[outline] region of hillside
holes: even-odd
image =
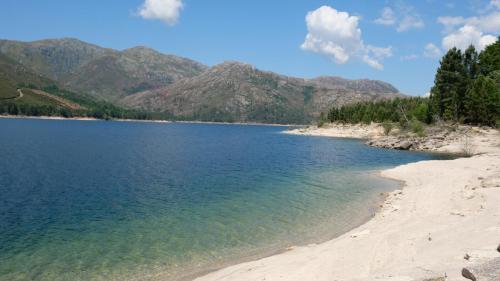
[[[54,83],[53,81],[40,75],[35,73],[28,68],[1,54],[0,55],[0,101],[7,100],[15,98],[19,96],[17,89],[19,86],[28,85],[37,85],[43,87],[49,86]]]
[[[30,42],[0,40],[0,55],[3,62],[8,61],[13,71],[3,71],[5,77],[9,76],[10,82],[1,81],[0,90],[8,98],[15,98],[17,86],[44,90],[48,88],[65,89],[49,93],[59,95],[63,93],[71,101],[77,92],[80,99],[86,100],[91,97],[92,103],[100,104],[100,100],[142,111],[153,111],[177,120],[225,121],[230,122],[299,123],[309,123],[318,118],[321,112],[325,112],[330,108],[361,101],[373,101],[402,96],[396,88],[386,82],[370,80],[350,80],[337,77],[321,77],[310,80],[285,76],[274,73],[259,70],[250,65],[237,62],[227,62],[209,68],[192,60],[171,55],[166,55],[146,47],[136,47],[120,51],[101,47],[74,39],[52,39]],[[15,73],[20,73],[17,78],[11,79]],[[37,87],[27,87],[32,83]]]
[[[26,67],[5,56],[0,53],[0,114],[39,116],[87,117],[99,118],[103,119],[112,118],[129,118],[142,119],[165,118],[163,115],[156,115],[141,111],[126,109],[117,106],[97,99],[88,95],[61,89],[59,83],[34,72]]]
[[[66,88],[73,91],[86,93],[110,101],[115,101],[124,96],[145,90],[166,86],[180,79],[196,76],[207,68],[203,65],[191,60],[170,55],[165,55],[144,47],[138,47],[122,51],[113,50],[86,43],[75,39],[53,39],[31,42],[24,42],[0,40],[0,52],[21,64],[49,78],[57,81]]]
[[[167,112],[181,119],[211,121],[283,123],[307,123],[318,117],[320,113],[334,105],[339,106],[357,101],[368,101],[385,99],[400,96],[399,91],[389,84],[377,81],[365,80],[358,81],[343,79],[341,84],[332,79],[341,80],[337,78],[328,79],[324,78],[309,80],[284,76],[269,72],[261,71],[249,65],[236,62],[227,62],[215,66],[198,76],[182,80],[163,88],[144,92],[126,97],[121,103],[132,107]]]

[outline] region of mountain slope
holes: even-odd
[[[396,88],[386,82],[369,80],[350,80],[337,77],[321,77],[310,80],[285,76],[274,73],[259,70],[249,65],[236,62],[227,62],[210,68],[192,60],[171,55],[166,55],[145,47],[137,47],[120,51],[104,48],[74,39],[53,39],[31,42],[24,42],[0,40],[0,64],[7,61],[15,71],[5,72],[0,77],[0,93],[6,98],[17,98],[17,87],[47,90],[46,88],[54,89],[50,94],[60,95],[72,101],[77,94],[86,103],[92,95],[92,107],[98,106],[101,100],[140,110],[161,112],[163,116],[186,120],[278,123],[308,123],[317,118],[320,114],[333,106],[341,106],[352,102],[378,100],[402,96]],[[10,76],[20,73],[19,79]],[[39,86],[31,87],[25,85],[31,83]],[[45,97],[39,94],[36,99]]]
[[[34,72],[25,66],[1,54],[0,55],[0,114],[36,116],[91,117],[104,119],[109,118],[122,118],[145,119],[164,118],[168,116],[154,115],[146,112],[121,108],[117,106],[97,99],[91,96],[61,89],[59,83]]]
[[[310,82],[321,88],[336,89],[343,89],[355,91],[360,92],[375,93],[379,94],[388,93],[397,93],[400,91],[392,85],[386,82],[375,80],[362,79],[360,80],[351,80],[339,77],[333,77],[323,76],[310,80]]]
[[[0,100],[6,100],[15,98],[19,96],[19,94],[17,90],[19,87],[31,85],[39,85],[43,87],[49,86],[55,82],[40,75],[35,73],[28,68],[1,54],[0,55]]]
[[[170,55],[165,55],[144,47],[138,47],[122,51],[103,48],[74,39],[57,39],[53,40],[44,40],[32,42],[24,42],[0,40],[0,52],[18,62],[30,68],[34,71],[59,82],[66,88],[75,91],[87,93],[106,100],[115,101],[124,96],[145,90],[166,86],[180,79],[196,76],[207,68],[203,65],[191,60]]]
[[[182,80],[163,88],[144,92],[126,97],[122,100],[123,104],[133,107],[167,112],[182,119],[190,119],[206,121],[249,122],[280,123],[307,123],[318,117],[320,113],[334,105],[339,106],[357,101],[363,101],[376,100],[402,96],[396,88],[383,82],[366,80],[360,81],[342,80],[345,85],[328,79],[308,80],[284,76],[269,72],[261,71],[249,65],[235,62],[227,62],[215,66],[198,76]]]

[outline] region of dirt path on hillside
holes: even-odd
[[[73,110],[75,110],[82,109],[82,107],[80,105],[70,101],[61,97],[56,96],[40,90],[32,89],[28,89],[32,92],[37,95],[39,95],[52,100],[56,102]]]

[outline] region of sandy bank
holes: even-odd
[[[285,134],[330,137],[366,139],[368,145],[391,148],[390,144],[396,142],[400,143],[406,141],[416,143],[409,149],[414,150],[460,154],[467,150],[471,154],[477,154],[493,152],[500,150],[500,134],[498,129],[483,128],[468,126],[445,127],[441,128],[431,127],[427,128],[427,136],[421,137],[406,133],[402,133],[395,129],[390,135],[385,136],[383,127],[379,124],[364,125],[360,124],[356,125],[330,124],[320,128],[312,126],[284,131]]]
[[[369,222],[333,240],[324,243],[295,248],[282,254],[225,268],[197,279],[198,281],[221,280],[355,280],[424,280],[428,278],[448,277],[441,280],[466,280],[461,276],[463,267],[472,268],[489,263],[500,258],[500,253],[496,250],[500,242],[500,134],[495,130],[480,131],[471,137],[478,153],[485,153],[470,158],[442,161],[427,161],[400,166],[383,172],[383,176],[406,182],[404,189],[390,193],[380,212]],[[373,138],[379,128],[346,128],[341,128],[301,131],[304,135]],[[455,143],[448,143],[438,148],[443,152],[456,152],[461,146],[460,139]]]
[[[13,115],[0,115],[0,119],[31,119],[50,120],[68,120],[87,121],[97,121],[101,119],[99,119],[87,117],[74,117],[70,118],[54,116],[33,116]]]
[[[106,121],[125,122],[129,122],[152,123],[171,123],[171,121],[159,120],[150,120],[128,119],[111,119],[107,120],[103,119],[99,119],[90,117],[72,117],[66,118],[68,117],[52,116],[33,116],[13,115],[0,115],[0,118],[7,119],[28,119],[51,120],[62,120],[85,121]]]

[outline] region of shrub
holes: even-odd
[[[412,132],[416,134],[416,135],[420,137],[424,137],[425,135],[425,128],[423,123],[415,119],[413,119],[410,123],[410,128]]]
[[[390,122],[385,122],[381,124],[383,125],[382,126],[384,130],[384,135],[388,136],[394,127],[394,124]]]

